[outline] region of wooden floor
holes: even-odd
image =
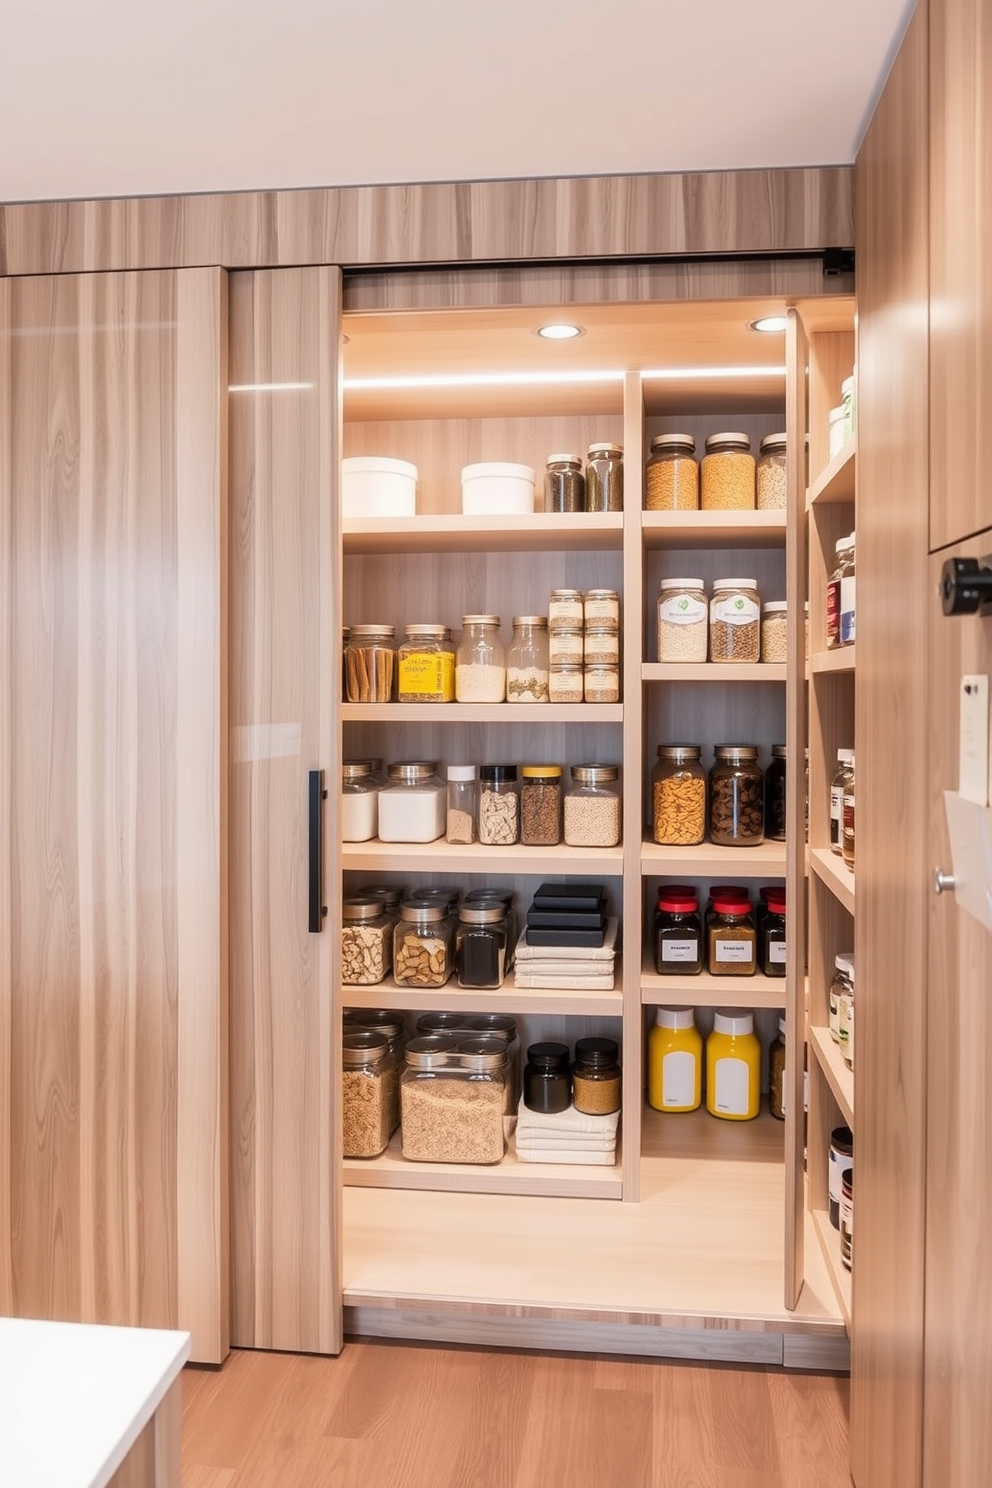
[[[221,1369],[187,1368],[183,1378],[183,1488],[847,1488],[848,1380],[844,1377],[747,1368],[451,1348],[352,1340],[339,1359],[235,1351]]]

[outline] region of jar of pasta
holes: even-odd
[[[706,510],[753,510],[755,506],[755,461],[750,452],[750,440],[744,432],[724,432],[708,436],[705,442],[705,453],[701,467],[701,509]]]
[[[690,434],[672,433],[654,437],[651,441],[651,451],[646,470],[646,509],[651,511],[668,510],[697,510],[699,505],[699,468],[695,456],[695,440]]]
[[[652,775],[652,821],[654,841],[660,844],[684,846],[701,844],[704,840],[706,821],[706,773],[700,762],[701,746],[684,744],[658,745],[658,760]]]
[[[706,663],[709,629],[708,622],[708,604],[703,581],[695,578],[669,578],[661,581],[657,609],[657,628],[658,660],[662,663]]]

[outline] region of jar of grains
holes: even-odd
[[[617,703],[620,697],[620,675],[618,666],[592,665],[585,668],[583,681],[584,689],[584,701],[591,703]]]
[[[606,625],[587,625],[584,634],[583,660],[586,666],[599,665],[618,665],[620,645],[617,628]]]
[[[576,765],[571,767],[571,784],[564,800],[564,842],[570,846],[610,847],[619,844],[621,837],[621,801],[618,787],[619,767],[615,765]]]
[[[699,505],[699,470],[695,455],[695,439],[689,434],[673,433],[652,437],[646,472],[646,510],[697,510]]]
[[[371,1029],[387,1038],[389,1046],[387,1060],[382,1073],[385,1091],[388,1124],[391,1135],[398,1128],[400,1120],[400,1100],[399,1087],[403,1063],[406,1034],[406,1021],[404,1013],[396,1010],[376,1009],[345,1009],[345,1033]]]
[[[787,798],[787,747],[783,744],[772,745],[772,757],[765,775],[765,835],[769,840],[785,841],[787,834],[786,828],[787,820],[786,810]]]
[[[761,617],[761,658],[762,663],[783,664],[787,661],[788,649],[788,606],[786,601],[773,601],[762,604]]]
[[[706,773],[700,762],[701,746],[682,744],[658,745],[658,759],[652,774],[652,828],[654,841],[660,844],[681,846],[698,845],[704,841],[706,822]]]
[[[391,969],[394,920],[387,913],[383,902],[377,895],[357,894],[343,898],[342,902],[341,965],[341,979],[345,985],[375,985],[382,982]]]
[[[421,987],[442,987],[448,982],[454,966],[453,939],[454,925],[444,904],[409,899],[400,906],[400,919],[394,929],[393,963],[395,980],[398,985]]]
[[[402,1156],[412,1161],[488,1164],[500,1163],[505,1153],[504,1122],[505,1044],[483,1037],[454,1040],[429,1035],[409,1040],[405,1054],[406,1066],[401,1079]]]
[[[418,623],[405,626],[405,639],[398,651],[398,686],[397,697],[400,702],[453,702],[455,698],[455,652],[451,639],[450,629],[444,625]]]
[[[759,764],[757,747],[746,745],[718,745],[715,749],[715,761],[709,772],[709,826],[711,842],[723,846],[759,846],[763,840],[764,794],[764,776]]]
[[[378,800],[379,788],[374,779],[372,764],[367,761],[346,761],[342,767],[341,838],[346,842],[363,842],[376,837],[378,829]]]
[[[581,664],[560,664],[549,666],[549,701],[555,703],[575,703],[583,701],[583,689],[584,683],[583,668]]]
[[[384,1152],[396,1127],[392,1123],[396,1102],[391,1099],[390,1083],[394,1088],[397,1078],[395,1056],[391,1053],[389,1040],[385,1034],[370,1028],[345,1032],[342,1041],[342,1106],[343,1156],[353,1158],[374,1158]]]
[[[618,632],[620,619],[620,600],[618,591],[602,588],[586,590],[583,607],[583,618],[586,629],[595,628],[602,629],[606,628]]]
[[[521,703],[541,703],[549,701],[549,663],[548,620],[542,616],[518,616],[513,618],[513,634],[507,656],[507,701]]]
[[[551,635],[560,630],[581,632],[584,622],[583,593],[576,589],[561,588],[552,590],[549,601],[548,629]]]
[[[655,970],[660,975],[698,975],[702,972],[703,958],[702,924],[696,890],[690,886],[666,885],[659,889],[659,896],[654,918],[654,950]]]
[[[506,846],[516,844],[519,839],[519,800],[517,788],[517,769],[515,765],[485,765],[480,768],[480,786],[478,835],[480,844],[490,846]]]
[[[782,432],[768,435],[761,439],[756,467],[756,505],[758,510],[774,510],[783,509],[787,506],[786,434]]]
[[[592,1115],[607,1115],[619,1111],[621,1106],[621,1069],[618,1061],[619,1047],[615,1040],[604,1038],[581,1038],[576,1041],[573,1074],[573,1103],[577,1111]]]
[[[756,580],[752,578],[727,578],[714,581],[712,598],[710,604],[710,660],[719,663],[757,663],[760,655],[760,607]]]
[[[520,796],[521,825],[520,840],[524,846],[550,846],[559,844],[561,839],[562,791],[562,767],[557,765],[522,766],[522,782]]]
[[[586,486],[581,457],[573,454],[553,454],[548,457],[544,482],[545,511],[560,513],[582,512],[585,508],[585,498]]]
[[[618,512],[623,510],[623,446],[608,442],[590,444],[588,451],[586,474],[586,510],[590,512]]]
[[[551,668],[564,665],[582,665],[584,653],[584,634],[581,625],[576,630],[556,629],[549,634],[549,662]]]
[[[661,581],[657,609],[657,631],[658,661],[664,663],[705,663],[707,659],[708,635],[708,604],[703,581],[695,578],[672,578]]]
[[[500,636],[500,618],[494,615],[465,615],[462,621],[462,634],[456,654],[455,671],[455,697],[457,702],[504,702],[506,679],[506,655]]]
[[[447,770],[447,795],[446,842],[467,845],[475,842],[477,837],[477,768],[473,765],[448,765]]]
[[[755,461],[750,452],[750,440],[744,432],[724,432],[707,436],[705,443],[705,452],[701,468],[701,506],[703,510],[746,510],[755,508]]]
[[[757,967],[757,936],[750,905],[738,899],[723,899],[715,897],[706,932],[707,942],[707,969],[711,976],[753,976]]]
[[[347,702],[389,702],[393,696],[395,659],[395,628],[390,625],[369,624],[351,626],[344,654],[345,694]]]
[[[409,761],[392,763],[387,767],[389,783],[379,794],[379,838],[385,842],[431,842],[444,834],[446,822],[446,788],[436,776],[436,761]]]
[[[459,987],[492,989],[500,987],[511,964],[514,947],[509,943],[506,905],[501,902],[489,903],[461,904],[458,913],[458,923],[455,936],[455,959],[457,980]]]

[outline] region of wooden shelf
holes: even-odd
[[[711,1116],[706,1109],[704,1104],[692,1113],[665,1113],[657,1111],[645,1103],[642,1110],[642,1151],[645,1157],[666,1157],[692,1162],[708,1159],[723,1159],[742,1162],[741,1178],[746,1177],[746,1166],[754,1161],[784,1165],[784,1123],[771,1116],[763,1096],[761,1113],[752,1121],[725,1120]]]
[[[844,863],[841,857],[828,848],[809,848],[808,859],[810,870],[830,891],[847,912],[853,916],[855,911],[855,875]]]
[[[840,673],[855,673],[855,645],[849,645],[815,653],[811,656],[809,669],[811,674]]]
[[[642,663],[642,679],[646,682],[703,682],[720,684],[730,682],[766,683],[786,683],[787,665],[776,663]]]
[[[391,977],[373,986],[341,986],[341,999],[344,1006],[371,1008],[386,1007],[407,1012],[436,1011],[523,1014],[548,1014],[562,1016],[620,1017],[623,1011],[619,960],[616,965],[615,991],[584,991],[580,988],[527,990],[516,988],[512,978],[497,990],[487,991],[461,988],[453,981],[439,989],[397,986]]]
[[[841,450],[829,463],[809,488],[807,498],[807,505],[853,503],[855,499],[857,441],[856,435],[849,438]]]
[[[738,548],[768,547],[784,545],[786,533],[786,511],[720,511],[642,512],[643,543],[646,549],[731,547]]]
[[[345,870],[397,871],[462,875],[466,873],[489,874],[503,873],[575,876],[620,876],[623,868],[623,849],[558,846],[545,848],[516,846],[502,848],[449,844],[442,838],[430,843],[385,843],[376,838],[364,843],[344,843],[341,849],[341,866]]]
[[[490,1166],[459,1164],[411,1162],[403,1159],[401,1151],[401,1135],[397,1131],[382,1157],[368,1160],[344,1159],[344,1181],[346,1186],[389,1188],[470,1193],[617,1199],[621,1197],[621,1154],[618,1140],[616,1163],[610,1167],[520,1162],[516,1156],[511,1138],[509,1150],[501,1163]]]
[[[623,718],[622,704],[573,703],[569,704],[533,704],[504,702],[487,704],[451,703],[342,703],[340,710],[342,722],[421,723],[432,725],[440,722],[471,724],[562,724],[621,723]]]
[[[704,877],[723,881],[736,878],[784,878],[786,873],[786,844],[781,842],[765,842],[753,848],[723,847],[707,842],[694,847],[661,846],[649,840],[642,842],[641,867],[642,875],[688,878]]]
[[[526,516],[488,517],[465,516],[459,513],[371,519],[345,518],[342,522],[344,554],[377,554],[423,552],[475,552],[620,551],[623,543],[623,513],[541,513]]]
[[[812,1214],[814,1228],[830,1280],[845,1323],[850,1329],[851,1317],[852,1275],[842,1264],[840,1256],[840,1240],[839,1231],[832,1228],[827,1211],[813,1209]]]
[[[809,1030],[809,1040],[818,1064],[824,1075],[847,1125],[854,1130],[854,1078],[853,1071],[844,1058],[839,1046],[832,1038],[828,1029],[818,1026],[811,1026]]]
[[[759,973],[751,977],[713,976],[706,972],[693,976],[661,976],[654,970],[653,951],[645,947],[642,961],[641,984],[641,1003],[651,1005],[675,1005],[707,1007],[785,1008],[786,978],[770,978]]]

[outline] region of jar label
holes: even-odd
[[[840,843],[840,826],[843,815],[843,786],[831,786],[830,795],[830,839],[832,843]]]
[[[777,941],[771,940],[768,946],[768,962],[775,964],[785,964],[786,960],[786,942],[782,940]]]
[[[454,701],[454,655],[450,653],[427,653],[414,652],[400,659],[398,671],[398,689],[401,694],[440,698],[445,701]]]
[[[829,1157],[828,1180],[828,1195],[831,1205],[839,1206],[842,1194],[842,1175],[853,1168],[853,1158],[849,1155],[841,1153],[831,1146]]]
[[[839,636],[841,644],[853,644],[856,637],[855,591],[856,581],[854,575],[840,579],[839,618]]]
[[[738,1058],[723,1057],[715,1062],[715,1080],[714,1107],[719,1114],[746,1117],[750,1114],[749,1090],[750,1082],[750,1072],[747,1062]]]
[[[662,962],[695,962],[699,955],[698,939],[674,940],[662,939]]]
[[[715,959],[717,963],[746,963],[752,961],[754,954],[753,942],[749,939],[738,940],[734,939],[715,939],[714,945],[715,951]]]
[[[582,659],[584,643],[582,634],[571,631],[563,631],[556,633],[549,638],[549,646],[550,660],[552,664],[561,664],[569,661]]]
[[[584,616],[586,625],[605,624],[619,625],[619,601],[615,599],[586,599],[584,606]]]
[[[696,1099],[696,1058],[692,1053],[685,1051],[672,1051],[664,1056],[662,1068],[662,1107],[679,1107],[694,1106]]]
[[[827,645],[837,644],[839,639],[840,619],[840,580],[832,580],[827,584],[826,599],[826,623]]]
[[[758,602],[739,594],[723,599],[714,599],[712,606],[712,618],[733,625],[742,625],[751,624],[759,620],[760,610]]]
[[[698,600],[687,593],[659,601],[658,612],[659,619],[676,625],[691,625],[705,623],[707,615],[707,605],[705,600]]]

